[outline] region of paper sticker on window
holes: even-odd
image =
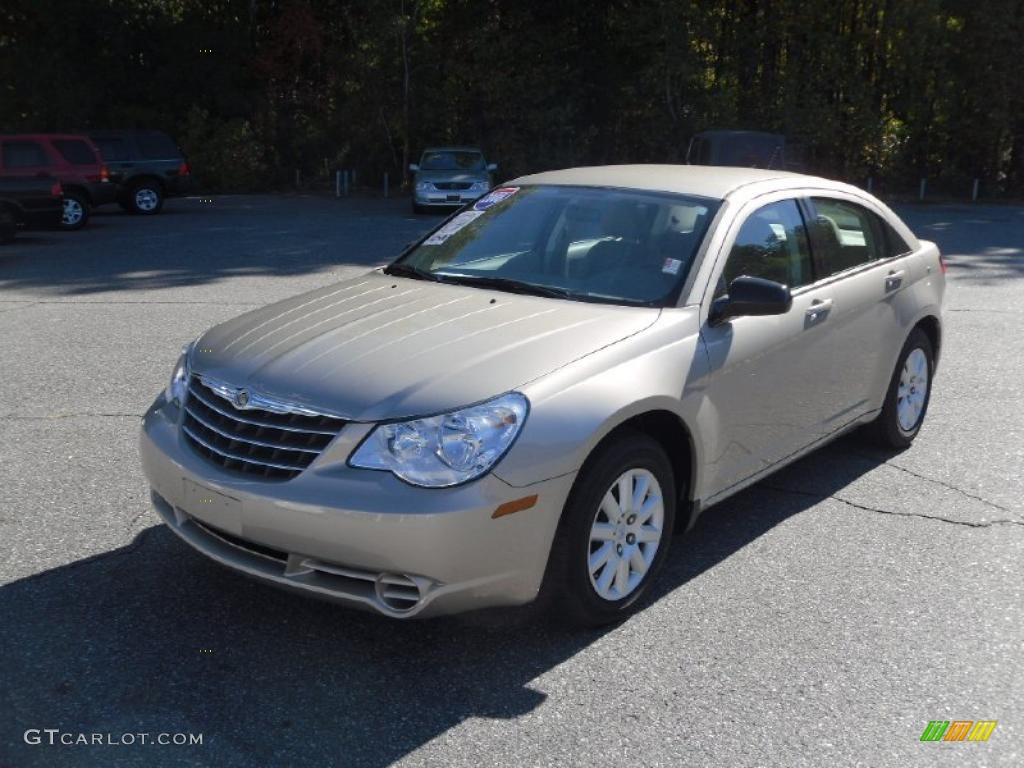
[[[479,200],[474,205],[474,210],[479,211],[484,211],[516,194],[520,189],[517,187],[506,187],[493,190]]]
[[[666,258],[663,263],[662,272],[666,274],[677,275],[679,272],[682,265],[682,261],[674,258]]]
[[[427,239],[422,244],[426,246],[443,244],[451,237],[469,224],[483,214],[483,211],[463,211],[435,232]]]

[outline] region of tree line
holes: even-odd
[[[928,177],[930,188],[965,194],[976,177],[988,197],[1024,194],[1024,0],[308,0],[4,0],[0,9],[0,130],[75,130],[93,127],[154,127],[176,136],[199,175],[211,189],[263,189],[293,183],[296,169],[307,179],[337,168],[355,169],[361,182],[390,174],[394,184],[426,144],[480,144],[505,177],[546,168],[614,162],[681,162],[692,134],[708,128],[745,128],[784,133],[812,171],[901,192]]]

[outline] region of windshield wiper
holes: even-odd
[[[492,276],[484,276],[449,273],[435,273],[435,276],[445,282],[469,285],[485,288],[490,288],[515,293],[557,298],[581,298],[566,289],[523,282],[514,279]]]
[[[434,274],[405,263],[392,263],[384,268],[384,273],[390,275],[430,281],[436,282],[440,282],[440,278]]]

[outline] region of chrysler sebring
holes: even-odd
[[[819,178],[761,169],[617,165],[523,176],[485,195],[437,227],[385,268],[256,310],[213,328],[183,349],[169,383],[144,416],[140,452],[156,511],[177,535],[213,560],[269,583],[405,619],[543,598],[580,624],[615,622],[642,603],[666,557],[673,532],[691,528],[700,512],[837,436],[859,427],[893,449],[909,447],[925,417],[940,347],[944,267],[935,244],[919,240],[887,206],[857,188]]]

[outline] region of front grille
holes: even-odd
[[[471,186],[471,182],[434,182],[435,187],[440,190],[468,190]]]
[[[275,480],[287,480],[297,475],[311,463],[335,437],[346,422],[331,416],[279,413],[254,408],[240,409],[217,394],[194,375],[190,380],[182,429],[186,438],[195,450],[212,462],[229,471]]]

